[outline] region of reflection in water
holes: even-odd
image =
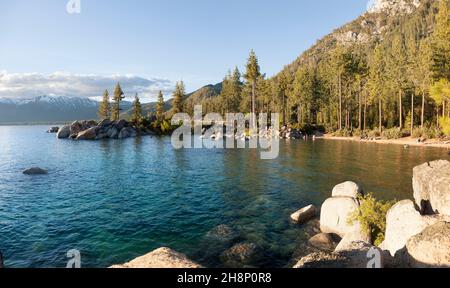
[[[2,150],[0,154],[0,248],[5,256],[6,264],[11,267],[65,267],[67,251],[75,248],[81,251],[84,267],[106,267],[112,264],[124,262],[162,246],[167,246],[187,254],[206,266],[215,267],[223,265],[219,256],[227,247],[213,244],[211,239],[204,238],[207,232],[218,225],[227,224],[239,234],[236,242],[250,242],[256,244],[263,252],[255,266],[283,267],[306,239],[308,227],[295,225],[289,221],[289,215],[301,207],[311,204],[320,205],[330,194],[333,186],[344,181],[351,180],[361,183],[365,189],[384,199],[412,198],[411,176],[413,167],[426,161],[449,157],[445,149],[405,148],[401,146],[326,140],[308,141],[281,141],[280,156],[273,160],[261,160],[258,150],[239,149],[221,150],[173,150],[170,138],[148,137],[115,141],[83,142],[56,140],[54,135],[43,133],[48,127],[0,127],[0,135],[9,135],[0,139]],[[25,177],[20,171],[30,166],[39,166],[50,170],[50,175],[42,177]]]

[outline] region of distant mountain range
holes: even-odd
[[[0,125],[13,124],[41,124],[70,122],[75,120],[96,119],[98,110],[99,102],[85,98],[71,97],[67,97],[39,96],[39,97],[27,99],[20,99],[0,98]],[[220,94],[222,85],[221,83],[214,85],[208,85],[198,90],[186,95],[186,99],[191,99],[196,103],[200,103],[204,98],[216,96]],[[124,101],[121,105],[123,111],[122,117],[127,118],[131,116],[132,108],[132,103]],[[146,115],[150,112],[155,112],[156,108],[156,102],[143,104],[143,114]],[[167,112],[172,108],[172,99],[166,101],[165,108]]]

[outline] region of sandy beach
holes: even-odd
[[[418,147],[426,147],[443,148],[447,148],[450,152],[450,141],[445,141],[437,139],[431,139],[424,142],[417,142],[417,138],[407,137],[399,139],[392,139],[388,140],[384,139],[376,140],[362,140],[358,137],[337,137],[327,134],[319,138],[322,139],[330,140],[353,141],[366,143],[389,144],[402,145],[406,145]]]

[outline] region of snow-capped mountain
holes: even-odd
[[[80,119],[95,119],[98,108],[98,102],[86,98],[68,97],[39,96],[39,97],[27,99],[22,99],[0,98],[0,124],[17,123],[38,123],[65,122]]]

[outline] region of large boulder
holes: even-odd
[[[85,130],[82,123],[78,121],[73,122],[70,126],[70,135],[76,135],[82,131]]]
[[[135,129],[134,129],[130,127],[124,127],[120,132],[118,136],[118,139],[123,139],[132,137],[136,137],[137,134]]]
[[[346,181],[348,182],[345,182],[335,186],[332,191],[332,197],[348,197],[359,198],[357,197],[363,194],[363,192],[362,188],[358,186],[359,185],[355,183],[350,181]]]
[[[117,139],[119,134],[119,130],[114,126],[111,126],[107,131],[106,133],[108,138],[113,139]]]
[[[349,217],[353,212],[359,210],[360,204],[358,200],[354,198],[350,197],[333,197],[326,200],[323,204],[321,210],[320,223],[321,231],[324,233],[331,233],[339,235],[340,237],[344,237],[348,233],[361,232],[361,226],[359,222],[355,221],[350,224]]]
[[[129,122],[123,119],[121,119],[116,121],[115,120],[114,124],[119,131],[123,129],[124,128],[129,126]]]
[[[336,247],[335,250],[336,252],[348,250],[353,244],[355,242],[361,241],[367,243],[371,243],[372,241],[370,234],[362,231],[354,231],[349,233],[348,233],[344,236]]]
[[[413,180],[414,198],[422,213],[427,215],[434,214],[450,215],[450,161],[439,160],[437,161],[431,162],[415,167],[413,171]]]
[[[95,127],[93,127],[79,133],[76,139],[77,140],[95,140],[97,135],[97,128]]]
[[[110,268],[174,268],[181,269],[202,268],[202,266],[190,260],[183,254],[177,252],[168,248],[160,248],[150,253],[143,256],[137,258],[127,263],[120,265],[115,265]]]
[[[327,252],[323,252],[313,253],[301,259],[293,268],[384,268],[383,252],[380,249],[368,243],[361,241],[356,241],[351,243],[346,250],[331,253]],[[374,260],[377,255],[379,258],[378,264]]]
[[[98,126],[103,128],[107,127],[111,125],[112,121],[108,119],[104,119],[98,123]]]
[[[23,171],[23,174],[28,175],[45,175],[49,172],[41,168],[37,167],[32,167],[34,168],[30,168]]]
[[[60,129],[59,130],[56,135],[58,139],[65,139],[69,137],[71,133],[71,129],[69,125],[65,125],[67,126],[64,126]]]
[[[440,222],[427,227],[420,233],[409,239],[406,246],[407,248],[406,256],[408,265],[414,268],[450,268],[450,222]]]
[[[382,247],[387,250],[394,256],[403,249],[410,238],[422,232],[426,228],[446,218],[437,215],[433,216],[422,216],[416,209],[414,203],[410,200],[403,200],[394,205],[388,212],[386,218],[386,229],[385,240]]]
[[[333,234],[325,233],[321,233],[314,236],[309,239],[308,244],[315,248],[316,248],[323,251],[333,251],[336,247],[337,243],[336,238],[339,238]]]
[[[317,214],[317,208],[313,205],[309,205],[299,210],[291,215],[291,219],[296,222],[299,223],[304,223],[310,220],[316,216]]]

